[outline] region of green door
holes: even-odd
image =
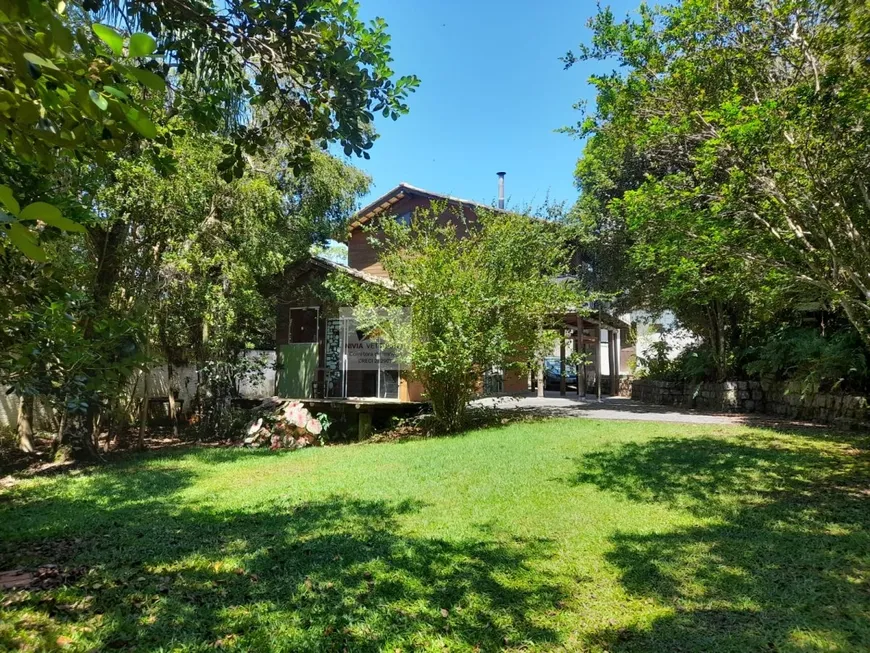
[[[289,398],[310,398],[313,392],[313,388],[316,378],[318,355],[318,343],[293,343],[279,346],[277,354],[277,376],[276,389],[279,396]]]

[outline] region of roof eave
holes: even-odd
[[[375,200],[357,212],[348,228],[348,233],[361,226],[409,195],[415,195],[425,197],[429,199],[440,200],[462,205],[466,205],[489,210],[508,213],[508,211],[479,202],[430,191],[403,182]]]

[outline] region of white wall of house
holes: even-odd
[[[599,354],[601,362],[601,375],[606,376],[611,374],[610,358],[608,348],[609,338],[616,337],[616,343],[617,351],[621,351],[621,339],[619,331],[600,330],[599,335]],[[626,374],[627,370],[619,369],[618,374]]]
[[[639,310],[619,316],[623,321],[636,326],[636,337],[635,346],[638,359],[651,357],[654,352],[653,348],[656,343],[664,341],[669,347],[668,356],[672,361],[684,350],[689,346],[698,343],[698,337],[688,330],[680,326],[674,314],[670,310],[658,315],[645,311]]]
[[[0,426],[10,426],[14,427],[17,423],[17,417],[20,400],[18,396],[11,393],[7,394],[8,387],[0,386]],[[35,427],[39,429],[49,429],[53,428],[53,418],[51,409],[46,403],[38,401],[34,401],[34,419]]]
[[[245,398],[261,398],[275,395],[276,371],[276,354],[274,350],[249,350],[244,353],[247,357],[259,362],[260,372],[240,384],[240,395]],[[190,365],[176,367],[174,371],[176,376],[180,399],[190,401],[195,396],[197,388],[197,378],[195,366]],[[149,374],[149,395],[153,397],[168,396],[169,390],[169,383],[167,366],[163,364],[152,368]],[[140,398],[144,389],[144,384],[140,379],[134,388],[133,397]]]

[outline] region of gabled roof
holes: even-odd
[[[365,272],[333,261],[316,255],[301,260],[287,268],[285,272],[289,280],[293,280],[297,278],[305,272],[314,269],[319,269],[328,272],[337,271],[355,278],[367,283],[378,285],[394,291],[395,285],[388,279],[372,275]]]
[[[430,191],[402,182],[397,186],[373,201],[356,213],[349,227],[349,232],[359,227],[389,208],[408,195],[413,195],[439,200],[498,211],[502,209],[479,202]]]
[[[301,260],[285,269],[285,279],[290,281],[294,280],[306,272],[316,268],[328,272],[336,271],[348,275],[366,283],[378,285],[392,291],[397,291],[395,284],[389,279],[372,275],[365,272],[316,255]],[[586,322],[619,329],[627,329],[631,326],[615,316],[602,311],[600,323],[596,312],[592,312],[583,318]],[[570,307],[565,315],[574,316],[579,312],[589,312],[592,306],[588,304],[582,307]],[[567,279],[563,277],[552,280],[557,283],[563,282]]]

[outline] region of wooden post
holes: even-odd
[[[587,372],[585,357],[584,329],[583,319],[578,312],[577,317],[578,330],[576,351],[583,359],[582,364],[578,364],[578,379],[577,390],[578,396],[585,397],[586,391],[586,370]]]
[[[68,411],[64,408],[60,410],[60,415],[58,421],[58,427],[52,446],[53,452],[55,455],[63,442],[63,438],[66,428]],[[61,405],[65,407],[66,401],[66,395]]]
[[[618,394],[619,381],[618,358],[618,353],[615,330],[609,330],[608,346],[610,375],[611,383],[611,396],[617,396]]]
[[[560,396],[566,396],[566,343],[565,330],[563,329],[561,333],[560,342]]]
[[[34,396],[26,394],[19,396],[19,404],[17,420],[18,445],[20,450],[27,453],[33,453],[35,449],[34,444],[34,432],[33,428],[34,414]]]
[[[179,434],[178,423],[178,413],[175,394],[175,373],[174,366],[167,359],[167,375],[168,397],[168,405],[169,415],[173,433],[173,437],[178,438]]]
[[[599,306],[598,315],[598,323],[596,327],[598,335],[595,348],[596,352],[595,358],[596,374],[597,400],[601,401],[602,384],[601,345],[601,332],[602,310]]]
[[[372,427],[372,416],[366,407],[361,407],[357,406],[358,414],[358,440],[365,440],[371,435]]]

